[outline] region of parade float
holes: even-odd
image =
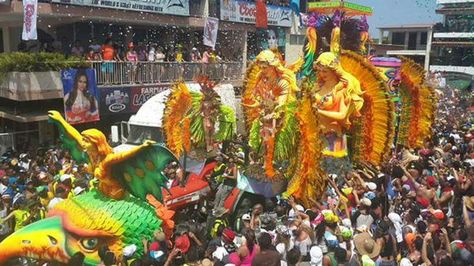
[[[391,153],[395,131],[399,131],[399,144],[412,148],[420,147],[424,139],[429,136],[435,109],[434,90],[425,84],[423,68],[404,58],[400,65],[400,84],[396,86],[389,82],[386,73],[376,68],[367,56],[368,28],[365,16],[371,13],[370,8],[344,2],[309,2],[308,9],[312,12],[307,19],[307,37],[304,56],[293,65],[286,66],[277,50],[263,50],[247,71],[242,98],[242,103],[249,151],[239,173],[238,187],[229,195],[224,207],[234,212],[241,192],[246,191],[242,184],[259,186],[253,192],[270,197],[285,190],[284,196],[293,196],[308,207],[324,194],[329,174],[335,174],[342,178],[356,165],[380,166]],[[235,113],[221,102],[213,89],[216,82],[202,77],[198,82],[201,88],[200,92],[192,91],[182,82],[176,83],[167,99],[163,117],[163,127],[168,148],[148,142],[121,153],[113,153],[102,133],[94,129],[78,132],[64,121],[58,113],[50,112],[50,118],[59,128],[65,148],[70,150],[76,162],[88,162],[92,173],[99,181],[98,188],[72,199],[65,200],[48,213],[48,218],[29,225],[11,235],[0,244],[0,264],[14,257],[24,256],[49,261],[67,262],[78,252],[84,253],[87,266],[99,264],[98,250],[106,244],[118,259],[122,256],[125,246],[137,245],[136,258],[143,255],[142,238],[151,239],[154,230],[161,228],[168,234],[173,227],[172,213],[160,204],[166,179],[161,171],[170,163],[177,162],[180,155],[206,159],[216,157],[216,147],[235,138]],[[400,128],[396,127],[394,121],[395,111],[392,100],[395,86],[400,97]],[[204,182],[205,177],[201,175],[198,179]]]

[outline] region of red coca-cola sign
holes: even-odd
[[[239,3],[239,12],[241,16],[251,16],[255,17],[256,13],[256,9],[255,5],[250,6],[248,3],[241,3],[243,2]]]

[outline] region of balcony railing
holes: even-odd
[[[140,84],[151,84],[173,82],[178,80],[191,81],[200,75],[205,75],[212,79],[218,80],[239,81],[243,79],[242,62],[206,63],[195,63],[187,62],[183,63],[169,62],[140,62],[136,63],[126,62],[102,61],[100,62],[91,62],[92,66],[96,71],[97,85],[103,85]]]

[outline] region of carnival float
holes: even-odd
[[[310,13],[306,19],[307,35],[303,57],[289,66],[277,50],[262,50],[248,69],[241,99],[246,135],[246,151],[244,163],[240,166],[239,175],[268,187],[269,194],[261,193],[267,197],[280,193],[285,197],[292,196],[305,205],[309,205],[321,196],[325,190],[329,173],[343,178],[353,167],[379,167],[399,144],[409,148],[419,148],[429,136],[436,107],[436,97],[433,89],[425,83],[423,68],[408,59],[370,59],[366,48],[370,41],[366,16],[371,15],[372,9],[349,2],[308,2]],[[86,130],[80,133],[66,122],[58,112],[49,112],[50,121],[57,125],[64,148],[69,150],[76,162],[88,164],[91,172],[99,182],[97,188],[79,196],[60,203],[48,213],[48,218],[29,225],[13,234],[0,243],[0,264],[11,258],[23,256],[42,260],[66,263],[78,252],[84,253],[86,265],[97,265],[100,260],[97,250],[106,245],[120,259],[126,246],[137,245],[136,258],[143,255],[142,238],[151,239],[154,231],[160,228],[168,235],[172,232],[174,212],[162,204],[163,196],[170,192],[164,189],[167,178],[162,172],[170,163],[179,164],[179,158],[189,156],[205,160],[210,165],[217,154],[218,147],[236,139],[236,115],[231,108],[223,104],[214,90],[217,81],[201,76],[197,81],[201,88],[199,92],[189,90],[184,82],[176,82],[168,98],[163,117],[163,128],[166,138],[166,147],[149,141],[128,151],[113,153],[103,133],[95,129]],[[233,212],[238,200],[239,188],[234,188],[225,207]],[[186,191],[186,183],[175,190]],[[205,183],[204,174],[197,178]],[[276,189],[274,184],[286,184]]]

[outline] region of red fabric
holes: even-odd
[[[102,54],[103,60],[113,60],[115,55],[115,51],[113,47],[114,46],[108,45],[103,45],[102,48]]]
[[[154,242],[150,245],[149,250],[150,251],[158,251],[160,249],[160,245],[159,242]]]
[[[268,26],[267,10],[265,1],[263,0],[256,0],[256,15],[255,13],[256,19],[256,27],[258,28],[262,28],[266,29]]]
[[[183,235],[178,237],[175,241],[175,248],[179,249],[183,253],[187,253],[190,247],[190,242],[189,237],[185,234]]]
[[[429,205],[430,204],[428,199],[420,197],[418,197],[417,200],[417,202],[425,208],[427,208]]]
[[[222,236],[225,242],[229,243],[233,242],[234,239],[236,235],[235,234],[231,229],[227,228],[226,227],[223,231]]]

